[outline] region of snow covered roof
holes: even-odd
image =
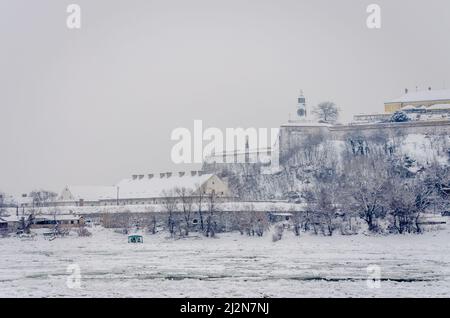
[[[428,108],[428,109],[435,110],[445,110],[443,109],[447,110],[450,109],[450,104],[435,104],[429,107]]]
[[[168,192],[177,188],[185,188],[196,192],[205,182],[213,176],[212,174],[190,175],[185,175],[181,176],[178,174],[174,174],[169,177],[167,175],[163,177],[156,176],[151,178],[147,177],[140,179],[125,179],[116,184],[119,189],[119,195],[120,199],[145,198],[154,198],[161,197],[164,191]]]
[[[34,218],[36,220],[76,220],[80,219],[80,216],[72,214],[42,214],[38,215],[35,215]]]
[[[0,223],[11,222],[20,222],[22,217],[20,217],[15,215],[11,215],[9,216],[1,216],[0,219]]]
[[[119,199],[133,199],[156,198],[162,197],[163,191],[168,192],[177,188],[185,188],[193,191],[197,191],[208,180],[214,175],[212,174],[205,174],[195,171],[195,175],[188,173],[181,174],[179,173],[166,173],[159,175],[136,175],[131,178],[124,179],[113,186],[66,186],[58,198],[58,202],[72,202],[82,200],[86,202],[104,200],[116,200],[119,193]]]
[[[60,196],[60,201],[77,201],[81,200],[88,201],[96,201],[100,199],[110,199],[115,198],[117,194],[117,190],[115,186],[67,186],[63,191],[63,192]],[[69,194],[66,198],[65,193]]]
[[[18,205],[20,206],[24,204],[28,204],[32,203],[33,199],[32,197],[28,196],[24,197],[21,195],[16,195],[18,196],[12,195],[4,195],[3,198],[3,204],[8,205]]]
[[[450,100],[450,89],[446,89],[444,90],[428,90],[416,92],[409,92],[399,98],[386,102],[387,103],[403,103],[412,102],[433,101],[437,101]]]

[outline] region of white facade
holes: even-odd
[[[133,175],[130,179],[125,179],[112,186],[66,186],[62,191],[56,202],[56,206],[94,206],[117,205],[160,204],[168,197],[176,197],[175,189],[186,189],[188,193],[193,196],[214,194],[218,197],[228,197],[230,194],[227,184],[213,174],[203,174],[198,171],[192,171],[188,173],[183,172],[173,173],[163,173],[156,175],[152,174],[144,175]]]

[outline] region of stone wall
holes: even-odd
[[[289,123],[281,126],[280,131],[279,142],[280,158],[284,157],[283,155],[297,150],[298,147],[309,138],[321,138],[331,140],[346,140],[349,135],[356,134],[367,136],[382,133],[392,136],[415,134],[426,134],[433,135],[450,134],[450,120],[442,120],[440,121],[420,121],[401,123],[379,123],[344,125],[336,125],[336,126],[320,124],[316,126],[309,124],[302,125],[301,123]]]

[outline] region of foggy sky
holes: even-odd
[[[0,192],[23,193],[40,187],[59,192],[66,184],[112,184],[132,174],[184,170],[191,167],[175,166],[170,159],[170,132],[177,127],[193,128],[194,119],[202,119],[205,127],[277,127],[295,114],[297,94],[303,89],[311,107],[324,100],[334,101],[342,109],[344,121],[356,113],[383,112],[383,101],[401,96],[405,88],[443,88],[445,81],[450,87],[450,4],[448,0],[419,1],[303,0],[70,0],[0,0]],[[66,26],[66,6],[75,2],[82,7],[82,30],[69,30]],[[366,26],[366,6],[375,2],[382,7],[382,29],[370,31]]]

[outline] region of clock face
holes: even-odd
[[[303,117],[304,117],[306,113],[304,109],[301,108],[297,110],[297,112],[298,116]]]

